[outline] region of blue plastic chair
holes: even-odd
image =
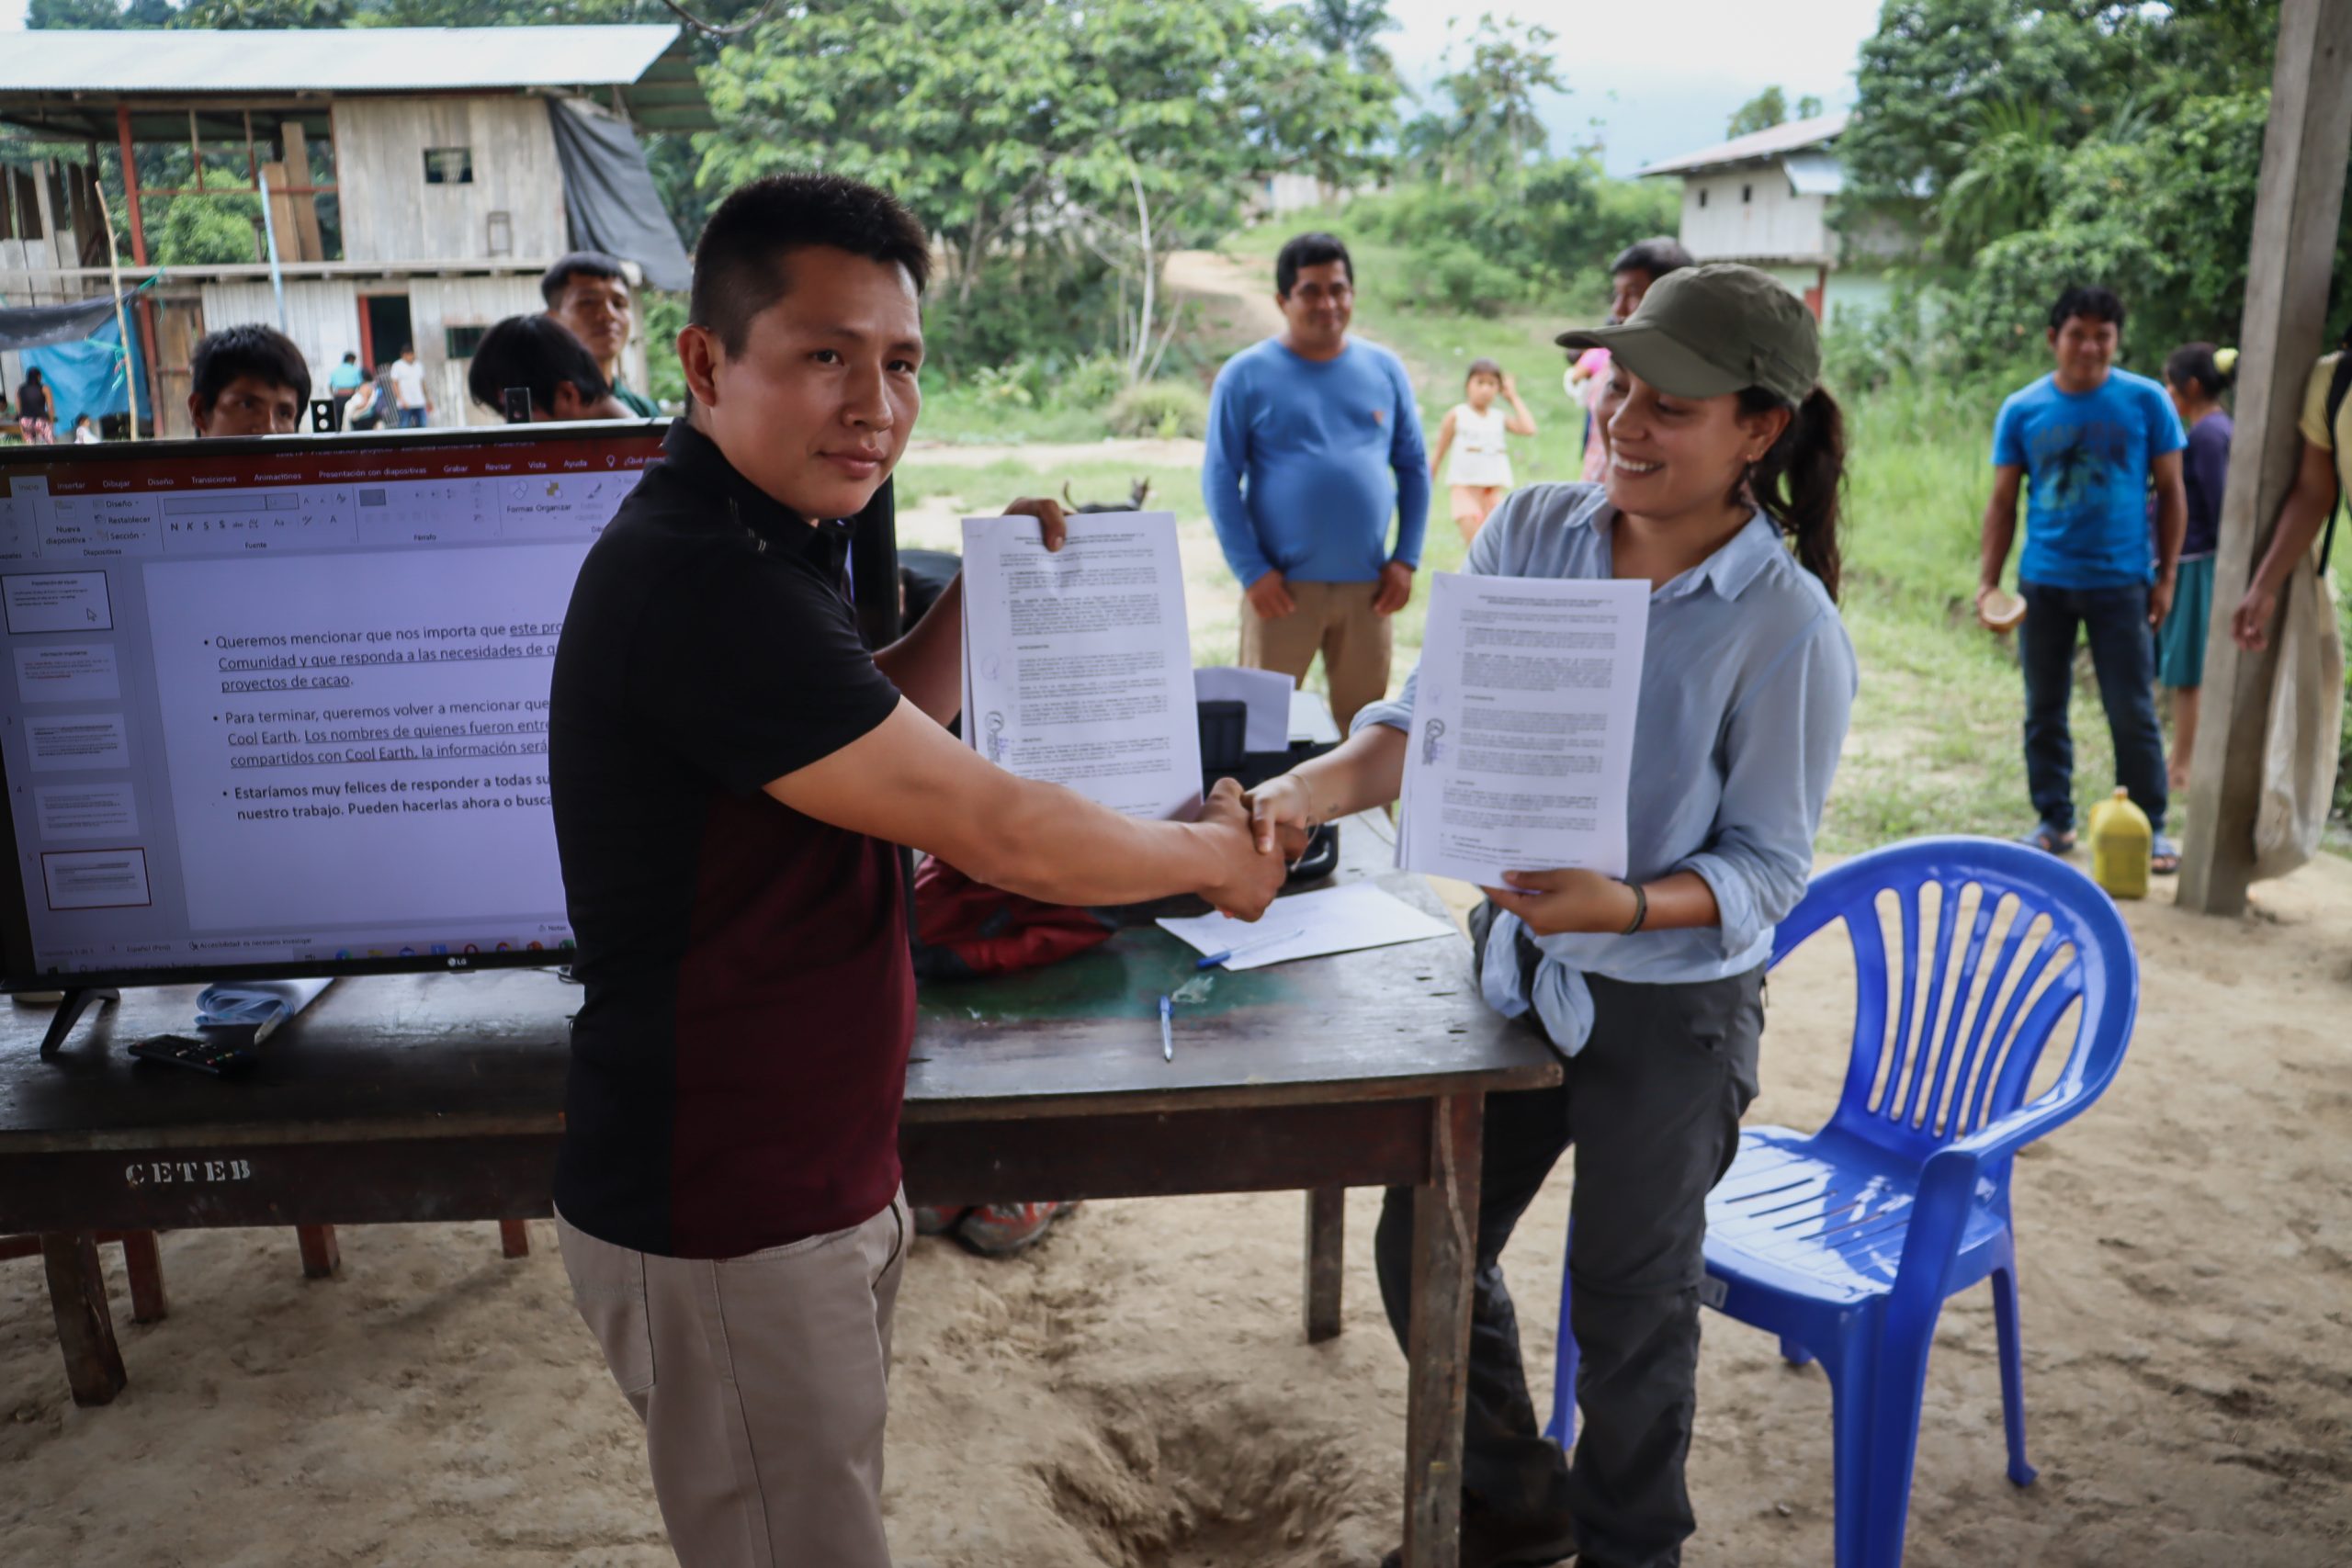
[[[1897,1568],[1902,1557],[1928,1356],[1944,1299],[1989,1278],[1993,1285],[2010,1481],[2029,1485],[2009,1175],[2017,1151],[2087,1109],[2119,1071],[2136,1017],[2139,967],[2129,932],[2108,897],[2078,871],[2040,851],[1992,840],[1950,837],[1889,845],[1820,874],[1776,935],[1773,964],[1833,919],[1846,921],[1858,976],[1855,1035],[1841,1101],[1828,1124],[1810,1136],[1770,1125],[1744,1130],[1735,1163],[1707,1200],[1706,1269],[1726,1314],[1778,1335],[1790,1361],[1822,1360],[1833,1391],[1836,1568]],[[1572,1445],[1577,1358],[1565,1281],[1550,1437]],[[2027,1101],[2044,1048],[2069,1010],[2078,1010],[2072,1049],[2047,1086]],[[1889,953],[1884,919],[1889,905],[1899,910],[1900,953]]]

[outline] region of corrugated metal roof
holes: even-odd
[[[1847,129],[1850,116],[1840,113],[1776,126],[1686,155],[1651,164],[1637,171],[1637,176],[1693,173],[1706,168],[1767,159],[1783,153],[1809,149],[1833,141]]]
[[[679,37],[674,24],[428,28],[381,28],[288,30],[30,30],[11,34],[0,57],[0,93],[399,93],[632,85],[641,79]]]

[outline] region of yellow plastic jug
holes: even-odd
[[[2153,836],[2150,821],[2121,787],[2116,790],[2112,798],[2093,807],[2089,818],[2089,842],[2093,880],[2115,899],[2145,897],[2151,875]]]

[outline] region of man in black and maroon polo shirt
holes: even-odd
[[[990,766],[943,728],[960,703],[960,586],[896,645],[870,656],[860,644],[843,580],[849,525],[891,472],[916,419],[927,242],[917,221],[880,190],[813,174],[763,179],[730,195],[704,230],[680,352],[693,409],[586,558],[568,614],[553,675],[550,747],[556,826],[584,998],[576,1021],[556,1190],[560,1242],[579,1307],[645,1427],[656,1495],[683,1563],[881,1568],[889,1562],[878,1503],[891,1311],[908,1231],[895,1140],[915,1007],[895,845],[933,852],[985,883],[1057,902],[1112,905],[1189,891],[1253,919],[1281,884],[1281,856],[1256,852],[1236,786],[1222,782],[1193,824],[1140,822]],[[1057,547],[1059,508],[1020,502]]]

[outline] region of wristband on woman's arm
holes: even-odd
[[[1626,879],[1624,884],[1634,892],[1636,901],[1634,913],[1630,922],[1620,934],[1624,935],[1634,934],[1642,930],[1648,913],[1648,899],[1645,890],[1642,885]]]

